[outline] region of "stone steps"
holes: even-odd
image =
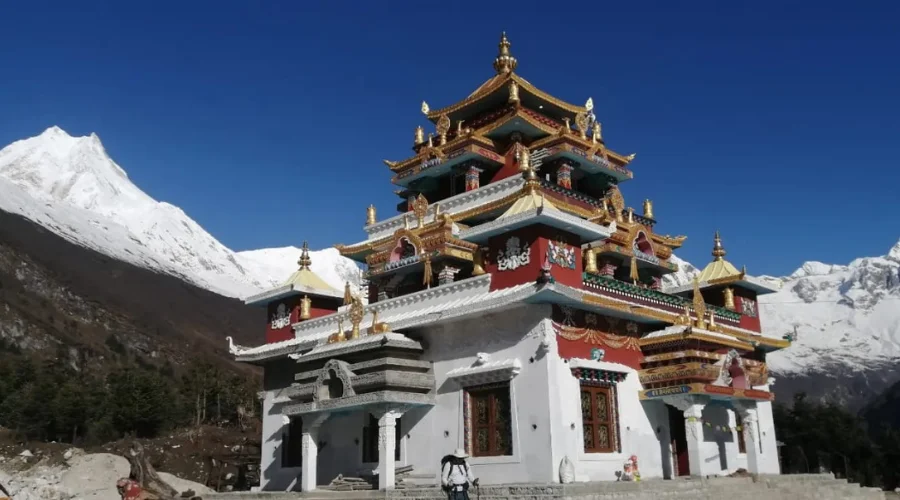
[[[884,500],[886,495],[878,489],[867,488],[839,479],[830,474],[809,474],[782,476],[762,476],[758,478],[726,478],[662,480],[649,480],[638,482],[605,482],[541,485],[531,484],[486,485],[468,490],[471,500],[722,500]],[[307,499],[326,500],[379,499],[404,500],[446,500],[446,494],[438,487],[425,488],[416,486],[401,490],[386,491],[343,491],[339,492],[319,491],[305,494],[297,493],[239,493],[204,495],[203,500],[290,500]]]

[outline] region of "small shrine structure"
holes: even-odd
[[[463,447],[481,484],[574,481],[616,481],[630,457],[639,457],[641,478],[722,475],[743,467],[752,473],[779,473],[766,354],[789,346],[789,340],[765,335],[761,330],[757,297],[776,288],[729,263],[719,233],[715,235],[711,262],[692,282],[677,286],[671,276],[679,270],[671,255],[687,238],[659,233],[652,201],[644,199],[640,211],[627,203],[618,186],[632,179],[635,155],[619,153],[607,145],[591,99],[579,106],[548,95],[517,74],[517,63],[504,33],[493,66],[496,73],[461,101],[434,110],[423,101],[422,111],[435,129],[416,127],[410,158],[385,162],[400,196],[397,215],[378,221],[374,206],[367,209],[364,241],[335,247],[345,256],[365,265],[367,291],[333,289],[312,272],[305,244],[297,271],[283,286],[247,299],[246,303],[268,308],[266,342],[254,347],[230,346],[237,360],[264,368],[261,490],[313,490],[337,477],[376,473],[379,489],[395,488],[396,468],[412,466],[417,476],[436,484],[442,456]]]

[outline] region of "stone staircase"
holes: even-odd
[[[885,500],[885,494],[878,489],[862,488],[858,485],[834,478],[832,474],[809,474],[735,478],[683,479],[669,481],[653,480],[638,482],[599,482],[564,485],[511,484],[482,486],[479,490],[472,487],[469,492],[471,500],[697,500],[817,500],[860,499]],[[439,488],[431,487],[387,491],[318,491],[305,494],[297,493],[226,493],[203,496],[203,500],[286,500],[309,499],[323,500],[380,499],[407,500],[446,500],[446,495]]]

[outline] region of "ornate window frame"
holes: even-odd
[[[516,384],[514,380],[521,370],[522,366],[518,359],[508,359],[500,361],[490,362],[488,356],[480,354],[473,366],[457,368],[448,372],[447,377],[452,380],[460,387],[461,409],[460,415],[463,432],[463,447],[470,455],[469,461],[471,465],[505,464],[521,463],[521,448],[519,436],[519,426]],[[509,391],[510,438],[512,449],[512,455],[474,457],[472,453],[473,436],[472,435],[470,391],[495,388],[507,387]]]
[[[626,459],[623,449],[620,408],[622,404],[618,384],[627,378],[628,372],[616,371],[613,366],[606,362],[574,358],[569,360],[569,367],[572,375],[577,383],[575,400],[577,405],[578,424],[578,460],[592,462],[620,461]],[[583,386],[592,387],[608,387],[610,391],[610,398],[612,405],[612,417],[614,440],[614,450],[610,452],[590,452],[584,450],[584,422],[581,407],[581,390]]]

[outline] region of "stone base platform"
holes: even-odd
[[[863,488],[856,484],[835,478],[830,474],[760,476],[755,478],[727,478],[660,480],[650,480],[638,482],[598,482],[563,485],[514,484],[481,486],[480,491],[473,487],[469,491],[471,500],[716,500],[850,500],[861,499],[882,500],[886,498],[882,491],[874,488]],[[447,496],[438,488],[412,488],[403,490],[381,491],[344,491],[340,492],[318,491],[307,493],[261,493],[239,492],[204,495],[202,500],[296,500],[303,499],[326,500],[379,499],[406,500],[446,500]]]

